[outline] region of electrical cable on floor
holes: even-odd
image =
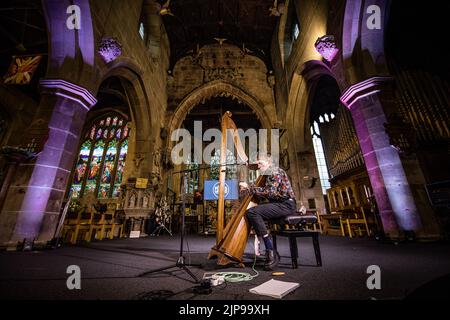
[[[223,277],[226,282],[236,283],[250,281],[259,276],[259,272],[255,269],[256,261],[256,256],[255,254],[254,262],[252,268],[252,269],[255,273],[254,275],[248,274],[250,273],[236,272],[223,272],[215,273],[213,276],[219,277]]]
[[[250,273],[238,272],[219,272],[212,275],[213,278],[223,277],[225,281],[225,282],[236,283],[250,281],[254,279],[259,276],[259,273],[255,268],[257,257],[255,253],[254,261],[253,264],[252,269],[255,273],[254,275],[248,274]]]

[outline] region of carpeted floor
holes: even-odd
[[[335,299],[403,299],[408,296],[422,298],[442,297],[444,293],[435,289],[434,280],[448,293],[449,287],[444,283],[449,283],[450,265],[450,244],[407,243],[396,245],[379,243],[372,239],[362,238],[351,239],[338,237],[324,236],[320,238],[323,266],[316,267],[311,239],[299,239],[299,269],[291,269],[288,242],[284,238],[279,239],[279,250],[282,258],[279,270],[285,272],[284,276],[275,277],[269,272],[262,271],[262,260],[256,260],[256,269],[260,272],[259,276],[248,282],[228,284],[213,288],[211,294],[199,294],[192,291],[194,284],[188,274],[177,268],[166,271],[139,277],[145,271],[174,264],[179,254],[179,237],[162,236],[154,238],[112,240],[93,243],[87,246],[67,247],[46,251],[26,252],[0,252],[0,299],[70,299],[105,300],[118,299],[125,300],[162,299],[195,299],[240,300],[273,299],[249,293],[250,289],[271,279],[300,283],[300,288],[283,298],[287,300]],[[216,240],[212,237],[189,236],[185,248],[185,261],[203,265],[189,269],[200,279],[205,272],[236,271],[253,273],[253,238],[249,239],[245,255],[246,269],[217,268],[214,260],[206,260],[209,250]],[[69,276],[66,272],[68,265],[78,265],[81,270],[81,290],[68,290],[65,282]],[[378,265],[381,269],[381,290],[368,290],[366,283],[369,276],[366,272],[369,265]]]

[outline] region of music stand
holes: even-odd
[[[194,279],[195,283],[199,283],[198,278],[190,271],[185,263],[184,253],[184,247],[185,223],[186,199],[187,173],[193,170],[184,170],[182,175],[183,179],[182,202],[182,221],[181,232],[180,247],[179,256],[176,263],[168,266],[144,272],[139,275],[139,278],[148,274],[164,271],[169,269],[178,268],[183,270],[190,276]],[[192,265],[192,264],[188,266],[201,266],[199,265]]]

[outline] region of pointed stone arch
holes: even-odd
[[[306,130],[309,130],[309,124],[307,122],[308,109],[311,103],[311,98],[314,94],[317,82],[321,76],[328,76],[335,79],[335,76],[331,69],[322,62],[317,60],[310,60],[302,65],[294,74],[291,84],[288,101],[288,107],[285,121],[287,128],[295,138],[295,150],[302,150],[305,143],[305,134]]]
[[[263,103],[254,97],[235,85],[221,80],[217,80],[206,84],[196,89],[186,96],[180,104],[170,119],[168,124],[169,132],[169,137],[171,136],[172,132],[181,126],[187,113],[198,104],[205,100],[222,94],[225,96],[235,98],[240,100],[247,104],[256,114],[263,128],[270,129],[273,124],[266,112]]]

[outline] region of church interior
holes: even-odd
[[[241,300],[269,298],[252,294],[248,290],[271,279],[301,283],[300,287],[283,299],[396,299],[434,297],[440,285],[449,293],[450,271],[450,67],[444,44],[449,3],[370,0],[2,0],[0,4],[0,138],[0,298],[5,299],[218,299]],[[232,195],[241,179],[254,185],[263,174],[253,166],[239,164],[237,151],[224,146],[223,134],[227,116],[240,131],[254,133],[242,146],[251,164],[252,137],[275,132],[265,149],[275,152],[278,165],[288,176],[294,192],[299,217],[295,222],[267,223],[277,240],[280,276],[261,270],[263,255],[257,255],[256,235],[248,226],[238,260],[226,253],[217,261],[238,262],[219,267],[209,251],[236,239],[229,231],[246,221],[242,195]],[[208,294],[189,291],[208,272],[250,272],[244,280],[227,284],[223,290],[211,289]],[[70,264],[81,267],[83,290],[69,290],[66,284]],[[381,270],[381,288],[371,288],[367,281],[371,265]],[[175,262],[173,273],[161,270]],[[178,152],[181,144],[189,149]]]

